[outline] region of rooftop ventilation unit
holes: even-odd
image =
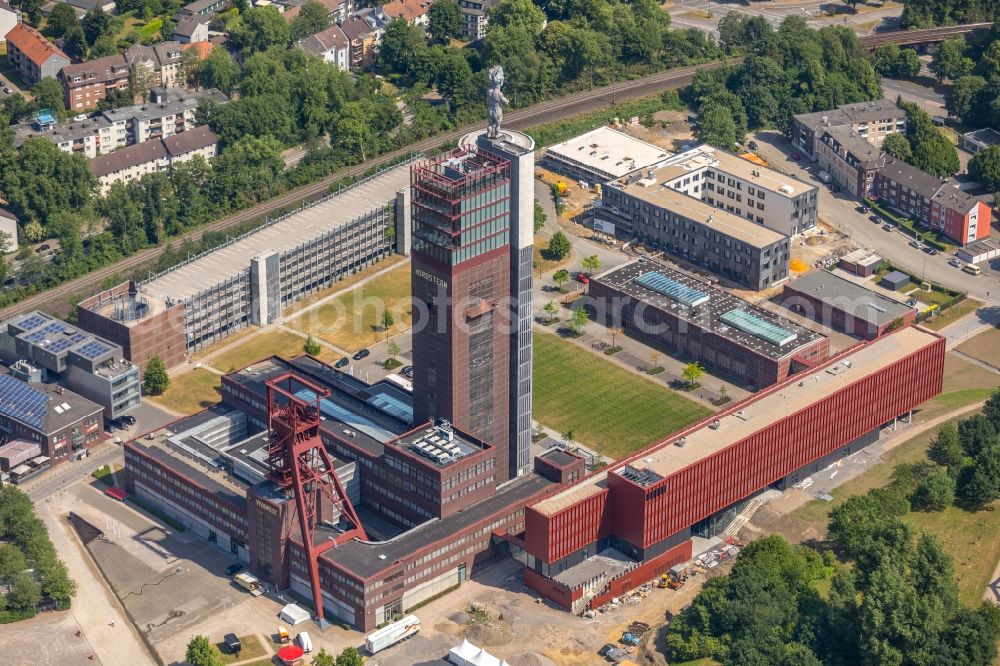
[[[686,437],[682,437],[675,442],[675,446],[677,446],[681,448],[685,447],[687,442]]]
[[[709,427],[715,430],[719,429],[719,428],[721,424],[719,419],[715,419],[710,425]]]

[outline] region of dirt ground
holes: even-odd
[[[683,145],[693,145],[697,143],[690,125],[686,120],[687,112],[665,110],[654,113],[653,118],[656,124],[648,128],[640,124],[635,125],[625,124],[617,129],[635,138],[658,146],[673,152],[681,152]]]

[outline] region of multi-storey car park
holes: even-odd
[[[826,360],[829,354],[829,339],[685,273],[646,259],[638,259],[591,278],[589,296],[598,320],[632,335],[637,334],[654,339],[682,358],[696,360],[726,375],[760,388],[782,381],[788,376]]]
[[[410,167],[403,165],[383,172],[316,203],[275,220],[269,224],[142,283],[126,282],[80,302],[77,309],[80,327],[120,344],[130,360],[142,366],[153,356],[158,354],[169,368],[182,362],[187,355],[249,325],[265,325],[276,320],[286,306],[382,259],[396,251],[408,247],[409,211],[400,191],[407,188]]]

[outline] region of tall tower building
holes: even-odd
[[[496,477],[499,482],[509,477],[510,438],[509,431],[511,309],[511,162],[471,146],[464,146],[450,153],[414,164],[411,170],[412,234],[412,292],[414,300],[413,369],[414,423],[441,417],[497,448]]]
[[[459,144],[464,147],[475,147],[484,152],[509,162],[511,171],[510,272],[510,296],[511,324],[509,340],[510,383],[508,416],[509,422],[509,476],[514,477],[531,470],[532,400],[532,313],[534,210],[534,139],[523,133],[504,128],[498,130],[496,138],[491,138],[487,132],[475,132],[465,136]]]

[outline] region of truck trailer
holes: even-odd
[[[420,628],[420,621],[415,615],[409,615],[378,630],[366,637],[365,642],[366,649],[370,654],[374,654],[397,643],[408,639],[417,634]]]

